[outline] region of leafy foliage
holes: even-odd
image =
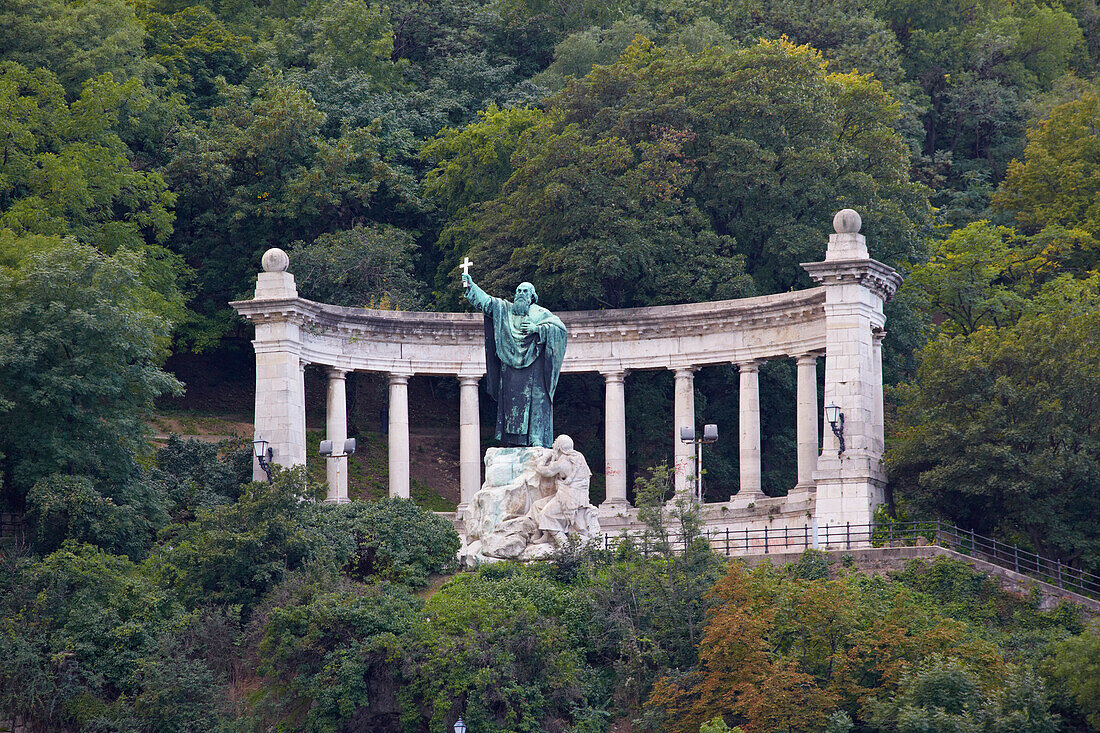
[[[1097,353],[1100,316],[1093,293],[1082,300],[1054,305],[1053,309],[1024,316],[1017,324],[999,330],[981,329],[967,336],[942,336],[925,347],[915,383],[900,388],[899,428],[887,464],[898,491],[919,510],[932,512],[984,532],[997,532],[1025,538],[1039,551],[1081,560],[1094,568],[1097,539],[1087,518],[1093,510],[1095,478],[1100,450],[1097,438],[1094,395],[1100,390],[1090,356]],[[1045,511],[1033,511],[1041,503]]]
[[[0,267],[0,300],[4,302],[5,317],[0,320],[0,404],[6,427],[0,435],[4,488],[17,506],[36,481],[51,474],[84,475],[99,483],[106,496],[116,495],[140,475],[134,458],[148,454],[148,428],[142,420],[159,395],[181,390],[181,383],[158,367],[166,352],[171,325],[166,316],[173,312],[163,295],[145,283],[143,256],[124,248],[109,256],[86,245],[50,239],[49,247],[26,256],[15,270]]]
[[[1079,636],[1068,638],[1053,647],[1053,656],[1045,670],[1049,678],[1068,689],[1080,710],[1086,714],[1088,722],[1093,728],[1100,727],[1100,678],[1100,639],[1094,626]]]
[[[555,116],[528,132],[513,157],[513,174],[497,199],[471,209],[458,228],[490,271],[482,278],[491,288],[513,282],[520,272],[537,274],[555,302],[574,307],[617,306],[728,297],[751,292],[738,270],[743,266],[763,293],[787,289],[801,280],[797,263],[817,255],[821,240],[812,224],[843,204],[860,207],[875,241],[895,249],[875,254],[888,262],[919,255],[916,232],[923,216],[921,188],[907,181],[905,144],[883,121],[895,117],[897,108],[880,86],[864,76],[829,74],[815,51],[780,41],[732,51],[713,49],[694,54],[681,47],[661,48],[639,40],[617,62],[575,82],[554,99]],[[469,246],[456,237],[455,246],[462,251]],[[581,280],[595,287],[577,288]]]
[[[839,579],[804,579],[796,567],[778,571],[765,564],[749,572],[735,562],[716,586],[695,668],[663,678],[655,685],[648,706],[662,730],[693,731],[718,717],[760,731],[849,730],[854,723],[887,730],[1057,730],[1043,687],[1033,671],[1014,669],[980,632],[938,613],[934,604],[900,584],[851,573]]]
[[[355,502],[335,507],[327,513],[325,529],[333,538],[346,538],[354,542],[354,548],[345,561],[344,572],[356,579],[379,578],[416,588],[426,584],[430,575],[453,572],[456,568],[456,558],[460,545],[460,540],[451,523],[442,517],[417,506],[410,499],[388,498],[370,502]]]
[[[247,485],[237,503],[199,512],[195,522],[168,528],[168,539],[156,549],[156,563],[166,582],[180,589],[180,597],[190,606],[202,602],[241,607],[246,616],[262,596],[294,571],[315,560],[331,557],[331,550],[306,522],[312,506],[302,501],[309,495],[321,495],[321,487],[308,485],[304,467],[279,472],[273,484],[257,482]]]
[[[198,619],[185,615],[180,606],[144,567],[90,546],[70,543],[33,565],[21,563],[5,568],[14,581],[2,598],[0,652],[6,661],[0,673],[0,699],[7,714],[24,716],[50,727],[77,727],[82,729],[181,730],[213,727],[219,717],[220,700],[216,676],[199,655],[189,631],[202,625]]]
[[[391,226],[358,226],[350,230],[322,235],[311,244],[295,246],[292,251],[296,281],[303,297],[338,305],[400,310],[414,309],[422,304],[419,284],[411,273],[411,255],[415,247],[414,238],[410,233]]]

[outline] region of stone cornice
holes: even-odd
[[[813,280],[825,286],[854,282],[860,284],[876,293],[886,302],[891,300],[902,282],[902,277],[892,268],[876,260],[860,259],[850,259],[801,264]]]

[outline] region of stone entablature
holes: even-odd
[[[801,291],[726,301],[598,311],[558,312],[570,334],[562,372],[598,372],[606,379],[605,467],[607,498],[600,508],[608,530],[627,529],[634,521],[626,486],[625,376],[632,371],[662,369],[674,372],[674,395],[670,435],[677,491],[687,490],[695,473],[693,447],[679,441],[679,429],[695,422],[693,374],[701,366],[731,364],[740,369],[738,422],[740,489],[729,501],[707,506],[707,526],[771,523],[789,526],[810,516],[820,525],[868,524],[884,494],[881,348],[885,321],[883,306],[899,287],[902,278],[891,268],[869,257],[858,213],[847,209],[836,215],[824,261],[801,265],[820,286]],[[256,432],[272,444],[277,462],[288,466],[306,461],[304,367],[311,364],[326,368],[329,377],[327,437],[337,442],[346,437],[345,377],[352,370],[387,374],[389,386],[389,478],[391,495],[409,497],[408,378],[417,375],[450,375],[459,378],[461,513],[481,485],[478,379],[485,373],[483,317],[479,314],[383,311],[327,305],[299,298],[286,253],[270,249],[264,256],[254,299],[230,304],[256,326]],[[778,357],[797,360],[797,435],[798,481],[786,498],[767,498],[761,491],[759,364]],[[839,405],[844,415],[845,451],[823,419],[823,405]],[[330,501],[347,501],[347,467],[329,466]],[[825,395],[817,395],[817,364],[825,357]]]
[[[824,286],[801,291],[726,301],[595,311],[557,312],[569,330],[569,342],[562,371],[570,373],[673,368],[683,365],[699,366],[736,363],[825,351]],[[233,302],[232,307],[255,324],[290,323],[299,327],[293,344],[276,340],[256,345],[258,349],[275,350],[292,349],[306,362],[350,370],[385,372],[401,371],[419,375],[484,374],[483,318],[481,314],[373,310],[329,305],[298,298],[275,298]]]

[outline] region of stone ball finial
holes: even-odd
[[[262,258],[262,265],[265,272],[282,272],[287,270],[289,266],[289,256],[285,251],[279,248],[271,248],[265,252]]]
[[[852,209],[843,209],[836,213],[833,220],[834,231],[839,234],[852,233],[858,233],[862,226],[862,220],[860,214]]]

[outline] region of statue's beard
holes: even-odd
[[[528,315],[530,308],[530,302],[524,298],[520,297],[517,297],[514,304],[513,311],[516,315],[523,316]]]

